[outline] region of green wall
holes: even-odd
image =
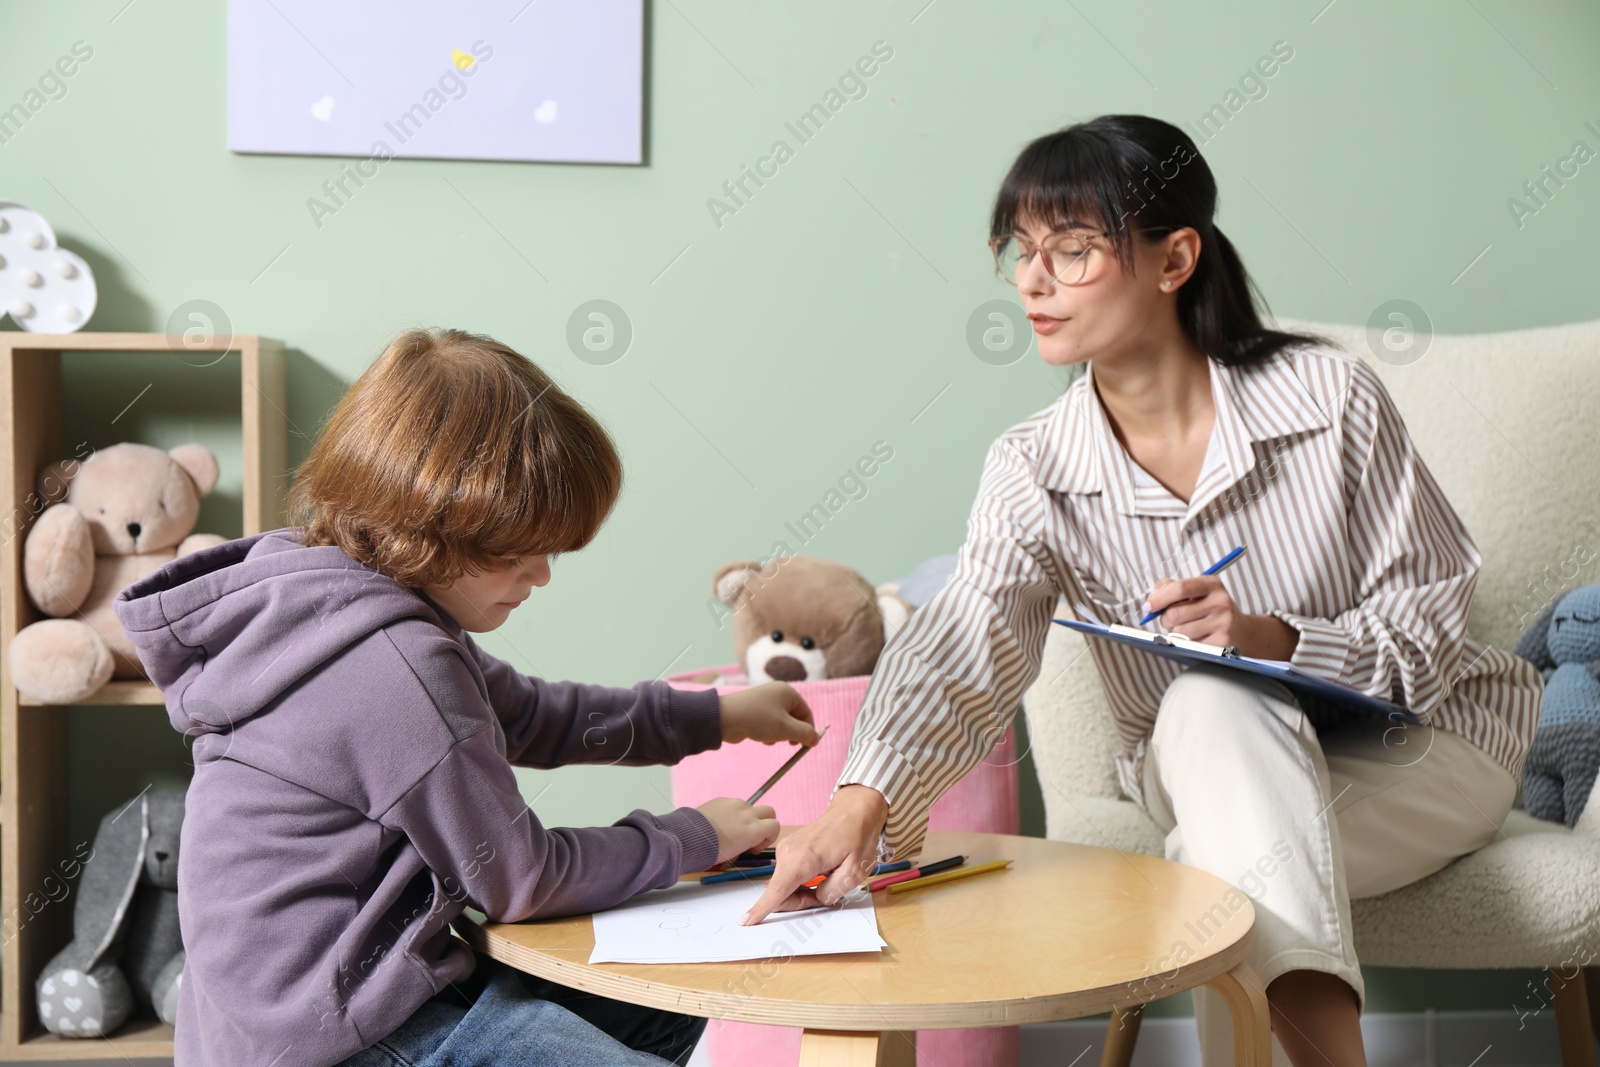
[[[983,247],[989,199],[1014,155],[1031,136],[1105,112],[1143,112],[1188,125],[1220,183],[1222,225],[1280,315],[1360,323],[1393,298],[1420,304],[1439,333],[1490,331],[1587,319],[1596,315],[1593,239],[1600,223],[1600,164],[1586,164],[1534,214],[1517,219],[1508,201],[1582,141],[1600,150],[1600,9],[1582,2],[1243,3],[826,2],[778,7],[679,0],[649,7],[648,163],[642,168],[391,160],[333,215],[314,219],[307,202],[341,174],[339,159],[231,155],[225,148],[225,5],[94,0],[77,4],[8,3],[0,15],[0,109],[28,102],[38,76],[81,40],[93,56],[0,147],[0,196],[36,207],[94,268],[103,292],[94,330],[161,330],[191,300],[214,304],[235,331],[276,336],[290,344],[291,462],[299,461],[329,406],[394,331],[415,324],[450,324],[497,335],[541,364],[602,417],[620,441],[629,481],[613,519],[588,551],[559,560],[554,577],[485,647],[531,673],[617,684],[730,659],[730,639],[704,607],[711,574],[722,562],[788,547],[845,561],[881,582],[959,544],[986,445],[1003,429],[1051,401],[1070,379],[1027,355],[1003,366],[977,359],[966,342],[967,318],[985,301],[1007,298]],[[229,365],[121,368],[84,356],[69,363],[70,428],[98,447],[130,436],[166,445],[197,437],[217,448],[228,470],[202,528],[237,535],[238,431],[212,413],[230,402]],[[157,712],[80,710],[72,714],[73,834],[90,833],[99,813],[152,780],[182,782],[186,755]],[[547,823],[589,825],[669,803],[665,770],[579,769],[518,773]],[[1500,1005],[1523,988],[1514,973],[1471,983],[1396,971],[1374,980],[1372,1008],[1412,1006],[1398,987],[1435,989],[1434,1007]],[[621,306],[634,332],[625,357],[605,365],[581,359],[566,344],[568,316],[594,298]],[[784,530],[880,439],[894,457],[808,544]],[[814,138],[800,145],[785,128],[878,41],[892,56]],[[782,138],[793,155],[731,216],[707,205]],[[1293,53],[1267,80],[1240,82],[1274,48]],[[1216,105],[1226,120],[1203,135],[1196,124]],[[1036,787],[1029,790],[1029,827],[1042,833]]]

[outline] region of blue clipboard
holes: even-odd
[[[1302,670],[1285,661],[1259,659],[1240,655],[1233,646],[1220,646],[1191,640],[1178,634],[1161,634],[1120,625],[1056,618],[1053,622],[1089,635],[1126,644],[1155,655],[1186,663],[1204,663],[1231,668],[1278,681],[1297,694],[1327,701],[1385,719],[1412,725],[1424,724],[1402,705],[1369,695],[1342,683],[1329,680]],[[1085,618],[1095,619],[1085,606],[1078,605],[1076,611]]]

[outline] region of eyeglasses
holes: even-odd
[[[1085,285],[1097,280],[1114,257],[1112,250],[1092,240],[1109,236],[1102,231],[1073,230],[1049,234],[1038,246],[1021,235],[1007,235],[991,238],[988,243],[994,256],[998,274],[1006,283],[1015,285],[1019,274],[1036,253],[1041,253],[1045,270],[1059,283],[1069,286]],[[1176,227],[1165,226],[1149,228],[1144,232],[1152,233],[1170,231]]]
[[[1019,235],[1005,235],[993,238],[988,243],[993,253],[998,273],[1009,284],[1016,284],[1017,277],[1036,253],[1042,253],[1045,271],[1057,281],[1068,286],[1083,285],[1099,276],[1109,253],[1090,243],[1092,238],[1104,238],[1106,233],[1098,231],[1068,231],[1050,234],[1038,245]]]

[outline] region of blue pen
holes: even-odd
[[[1242,545],[1235,548],[1203,572],[1202,577],[1216,574],[1235,561],[1246,550]],[[1141,619],[1139,625],[1144,625],[1156,618],[1166,609],[1160,611],[1151,612]]]
[[[750,879],[770,876],[775,873],[776,865],[766,867],[737,869],[705,875],[700,880],[700,884],[705,885],[715,884],[742,879]],[[892,863],[875,865],[871,872],[872,876],[908,870],[911,866],[911,860],[903,860]]]

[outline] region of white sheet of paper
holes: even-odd
[[[588,962],[657,963],[719,962],[762,959],[778,956],[880,951],[886,944],[878,933],[871,895],[862,888],[850,893],[842,906],[773,913],[757,925],[739,926],[739,919],[763,893],[765,882],[703,886],[696,882],[683,882],[671,887],[644,893],[612,909],[593,915],[595,946]]]

